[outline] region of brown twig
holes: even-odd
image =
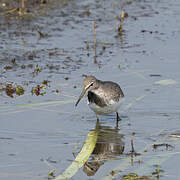
[[[132,133],[131,136],[131,152],[134,153],[135,152],[134,147],[133,139],[134,133]]]
[[[121,12],[120,25],[122,25],[123,24],[125,15],[124,11]]]
[[[25,5],[25,0],[22,0],[21,3],[21,8],[24,9]]]
[[[123,12],[122,10],[120,20],[120,24],[118,28],[118,32],[120,36],[121,35],[123,30],[123,24],[125,16],[124,10]]]
[[[118,30],[119,26],[119,18],[120,17],[116,16],[116,30]]]
[[[94,47],[96,47],[96,29],[97,27],[96,22],[94,22]]]
[[[96,30],[97,26],[95,21],[94,24],[94,54],[95,52],[94,59],[94,63],[97,63],[96,56],[96,49],[97,45],[96,36]]]

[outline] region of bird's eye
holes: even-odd
[[[93,82],[89,85],[92,86],[93,86],[94,83]]]

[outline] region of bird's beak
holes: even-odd
[[[76,103],[75,105],[76,107],[85,94],[88,88],[83,88],[83,90],[80,96],[79,97],[79,98]]]

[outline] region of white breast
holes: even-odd
[[[89,103],[88,101],[88,104],[91,110],[92,110],[97,114],[110,114],[114,112],[117,112],[121,104],[121,101],[123,100],[121,100],[118,102],[111,100],[107,106],[102,107],[98,106],[94,103]]]

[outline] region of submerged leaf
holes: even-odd
[[[73,176],[74,176],[77,171],[83,166],[88,159],[92,153],[95,147],[98,135],[99,134],[95,131],[90,131],[90,133],[88,135],[84,145],[83,146],[80,152],[70,166],[60,175],[55,178],[55,180],[69,179]]]
[[[25,91],[23,87],[19,85],[16,87],[16,95],[20,95],[19,96],[24,94],[24,90]]]
[[[154,84],[161,85],[171,85],[177,83],[175,80],[171,79],[164,79],[166,80],[162,80],[154,82]]]

